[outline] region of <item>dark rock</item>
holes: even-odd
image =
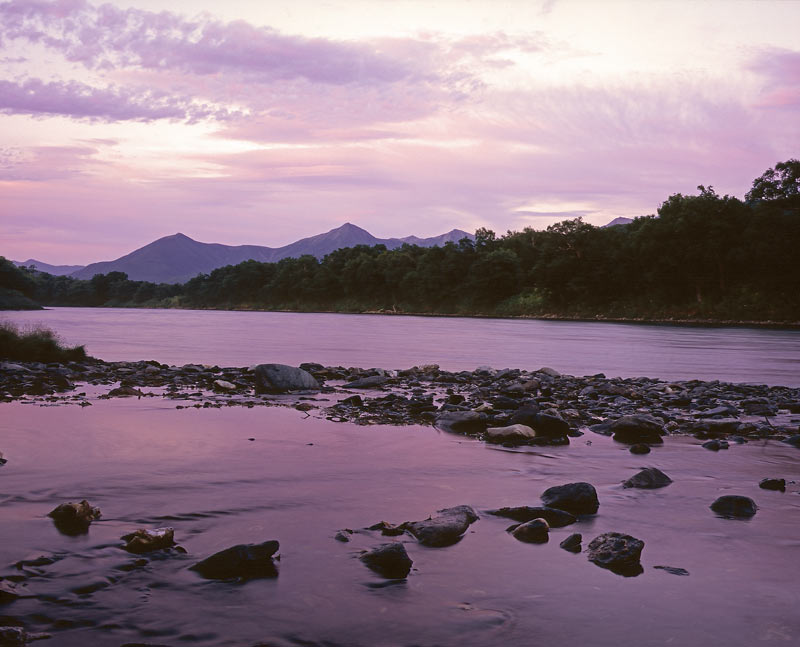
[[[110,397],[128,397],[132,396],[137,397],[143,397],[145,394],[140,390],[130,386],[120,386],[109,391],[107,395]]]
[[[0,580],[0,604],[7,603],[22,597],[22,594],[13,582],[6,580]]]
[[[609,429],[616,441],[628,444],[646,443],[651,444],[659,444],[664,442],[661,436],[664,430],[661,422],[650,416],[640,415],[628,415],[620,418],[612,422]]]
[[[664,487],[672,483],[672,479],[658,469],[653,467],[649,467],[643,469],[639,472],[624,482],[623,487],[628,488],[655,489]]]
[[[518,540],[529,543],[546,543],[549,539],[549,525],[545,519],[538,518],[516,526],[510,533]]]
[[[383,544],[362,554],[359,558],[366,566],[383,577],[390,579],[402,579],[407,577],[413,563],[409,557],[405,548],[401,542]]]
[[[404,534],[405,530],[404,526],[399,526],[391,524],[385,521],[381,521],[368,527],[367,530],[377,531],[381,531],[382,534],[386,536],[398,536]]]
[[[561,436],[566,436],[570,430],[569,424],[559,416],[543,412],[536,415],[534,419],[533,428],[538,436],[556,437]]]
[[[800,434],[797,434],[785,439],[783,442],[793,446],[793,447],[800,448]]]
[[[483,412],[469,411],[451,411],[445,413],[437,418],[434,425],[440,430],[470,435],[479,434],[483,432],[486,428],[488,423],[488,417]]]
[[[785,492],[786,488],[786,483],[785,479],[769,478],[765,478],[759,483],[759,487],[766,490],[780,491]]]
[[[82,534],[86,533],[91,522],[100,518],[101,514],[100,509],[96,507],[92,507],[85,499],[78,503],[69,502],[58,506],[47,515],[53,519],[58,530],[63,533],[69,535]]]
[[[497,396],[492,400],[492,404],[495,409],[504,410],[513,410],[517,409],[519,405],[519,401],[513,398],[505,396]]]
[[[599,505],[596,489],[590,484],[585,482],[577,482],[549,488],[540,496],[546,506],[561,509],[576,515],[583,514],[593,514],[597,512]]]
[[[630,453],[638,455],[648,454],[651,450],[649,446],[645,444],[641,443],[633,444],[629,449]]]
[[[652,568],[663,570],[671,574],[679,576],[688,576],[691,574],[685,569],[681,568],[662,565],[657,565]]]
[[[281,364],[263,364],[256,366],[254,373],[255,391],[263,393],[281,393],[298,390],[319,390],[320,386],[316,379],[309,373],[303,369]]]
[[[356,394],[343,399],[340,402],[340,404],[345,404],[345,405],[361,407],[364,403],[360,395]]]
[[[470,525],[479,518],[474,509],[466,505],[462,505],[437,511],[437,516],[421,521],[407,522],[402,526],[416,537],[421,544],[431,547],[442,547],[451,545],[459,541]]]
[[[722,449],[728,449],[729,445],[727,441],[722,441],[717,439],[713,439],[706,442],[702,444],[703,448],[713,451],[718,451]]]
[[[712,510],[721,516],[730,518],[739,517],[751,517],[756,514],[757,507],[754,501],[748,497],[737,495],[724,495],[715,500],[710,507]]]
[[[335,540],[341,542],[346,543],[350,541],[350,537],[353,533],[353,531],[349,529],[344,529],[337,531],[334,537]]]
[[[124,549],[135,554],[140,554],[157,550],[169,548],[175,545],[173,528],[157,528],[152,530],[144,529],[139,529],[132,533],[122,536],[121,539],[126,542]]]
[[[343,388],[355,388],[362,389],[377,388],[383,385],[387,382],[387,377],[380,375],[374,375],[354,380],[345,384]]]
[[[50,638],[52,635],[45,633],[29,633],[21,627],[13,626],[0,626],[0,646],[5,647],[25,647],[32,641]]]
[[[248,578],[257,577],[272,577],[277,576],[277,570],[272,558],[279,548],[279,541],[272,540],[259,544],[237,545],[214,554],[189,568],[205,578],[214,579]]]
[[[640,562],[641,553],[644,546],[644,542],[629,535],[613,532],[607,532],[593,539],[588,546],[587,556],[590,561],[602,567],[624,576],[634,576],[644,572]]]
[[[698,417],[729,416],[738,414],[737,408],[730,405],[721,405],[708,410],[698,412],[694,415]]]
[[[511,519],[523,523],[539,518],[544,519],[550,526],[555,528],[565,526],[576,522],[577,518],[572,514],[566,511],[560,509],[544,506],[531,507],[529,506],[519,506],[517,507],[506,507],[488,511],[492,515]]]
[[[570,552],[577,553],[581,552],[582,546],[582,535],[579,533],[574,533],[570,535],[559,544],[561,548]]]

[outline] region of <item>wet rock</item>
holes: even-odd
[[[584,482],[576,482],[549,488],[540,496],[546,506],[561,509],[576,515],[585,514],[595,514],[600,506],[595,488],[591,484]]]
[[[624,576],[634,576],[644,572],[639,559],[644,545],[643,541],[629,535],[615,532],[607,532],[593,539],[588,545],[587,556],[590,561],[602,567]]]
[[[442,547],[449,546],[458,542],[471,524],[479,519],[474,509],[466,505],[462,505],[437,511],[437,516],[421,521],[407,522],[402,526],[416,537],[420,544],[431,547]]]
[[[351,406],[360,407],[364,405],[364,402],[360,395],[356,394],[343,399],[338,403],[341,404]]]
[[[7,459],[5,459],[2,452],[0,452],[0,466],[4,465],[7,463]]]
[[[579,533],[573,533],[563,540],[559,545],[562,549],[575,553],[579,553],[582,549],[582,535]]]
[[[759,487],[766,490],[778,491],[785,492],[786,488],[786,483],[785,479],[771,478],[765,478],[760,481]]]
[[[554,378],[561,377],[561,373],[554,369],[549,367],[541,367],[536,373],[542,374]]]
[[[438,417],[435,422],[435,426],[440,430],[471,435],[482,433],[486,429],[488,421],[488,417],[484,412],[470,411],[449,411]]]
[[[655,569],[663,570],[671,574],[679,576],[688,576],[691,574],[685,569],[681,568],[662,565],[657,565],[652,567]]]
[[[254,376],[255,391],[261,393],[283,393],[298,390],[319,390],[320,386],[316,379],[308,372],[300,368],[279,364],[262,364],[255,367]]]
[[[702,447],[708,450],[717,451],[729,448],[729,443],[726,441],[722,441],[717,439],[713,439],[706,442],[702,444]]]
[[[145,394],[140,390],[130,386],[120,386],[109,391],[107,395],[110,397],[143,397]]]
[[[0,604],[7,603],[22,597],[22,594],[18,588],[13,582],[6,580],[0,580]]]
[[[169,548],[175,545],[173,528],[158,528],[154,529],[139,529],[132,533],[122,536],[121,539],[126,542],[124,549],[129,552],[139,554],[150,552],[157,550]]]
[[[398,526],[385,521],[381,521],[368,527],[366,530],[379,531],[386,536],[398,536],[404,534],[405,529],[402,525]]]
[[[630,453],[638,455],[642,455],[650,453],[651,449],[648,445],[642,443],[638,443],[633,445],[629,449]]]
[[[615,441],[630,444],[644,443],[651,444],[659,444],[664,442],[661,436],[664,427],[660,421],[650,416],[642,415],[626,415],[612,422],[609,429]]]
[[[341,542],[346,543],[350,541],[350,537],[353,533],[353,530],[349,529],[343,529],[338,531],[337,531],[334,537],[335,540]]]
[[[624,482],[623,487],[628,488],[655,489],[665,487],[672,483],[672,479],[658,469],[653,467],[649,467],[643,469],[639,472]]]
[[[273,555],[279,550],[279,541],[272,540],[259,544],[247,544],[237,545],[214,554],[189,568],[196,571],[203,577],[209,579],[220,579],[266,577],[272,577],[277,576],[277,569],[273,561]]]
[[[493,515],[511,519],[523,523],[539,518],[546,520],[550,527],[556,528],[566,526],[576,522],[578,518],[569,512],[560,509],[544,506],[520,506],[516,507],[505,507],[487,512]]]
[[[363,389],[378,388],[382,386],[387,382],[387,378],[382,375],[374,375],[354,380],[345,384],[343,388],[352,388]]]
[[[513,425],[501,427],[490,427],[486,429],[486,441],[492,443],[506,443],[519,444],[526,443],[532,440],[537,436],[534,430],[527,426],[522,424],[513,424]]]
[[[58,506],[48,514],[53,520],[58,530],[64,534],[73,535],[86,533],[91,522],[101,517],[101,512],[99,508],[91,506],[85,499],[78,503],[69,502]]]
[[[541,412],[536,415],[533,421],[533,427],[537,436],[554,437],[565,436],[571,431],[568,423],[557,414],[545,412]]]
[[[407,577],[409,573],[413,563],[402,543],[396,542],[381,545],[373,549],[362,554],[359,558],[366,566],[383,577],[390,579],[402,579]]]
[[[232,391],[236,389],[236,385],[228,381],[222,379],[213,381],[213,385],[216,390],[225,391]]]
[[[511,532],[512,536],[521,541],[529,543],[546,543],[549,539],[549,525],[545,519],[539,518],[517,525]]]
[[[787,438],[782,442],[784,442],[794,447],[799,448],[800,448],[800,434],[798,434]]]
[[[45,633],[29,633],[22,628],[14,626],[0,626],[0,646],[5,647],[24,647],[33,641],[50,638],[52,635]]]
[[[748,497],[739,495],[724,495],[715,500],[709,507],[720,516],[731,518],[742,517],[744,518],[751,517],[756,514],[757,507],[754,501]]]

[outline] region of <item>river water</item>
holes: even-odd
[[[0,319],[52,328],[71,344],[85,344],[89,353],[107,361],[153,359],[170,364],[203,363],[224,366],[243,366],[269,362],[295,364],[314,361],[321,364],[396,369],[435,362],[446,370],[473,370],[480,365],[534,370],[546,365],[570,375],[644,376],[671,380],[694,379],[800,386],[800,331],[744,328],[719,328],[610,323],[399,316],[169,310],[54,308],[43,311],[3,313]]]

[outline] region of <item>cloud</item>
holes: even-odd
[[[769,49],[758,54],[750,65],[751,69],[762,76],[764,80],[764,89],[755,105],[760,108],[796,111],[800,106],[800,51],[796,51],[781,49]]]

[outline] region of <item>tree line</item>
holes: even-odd
[[[382,245],[338,249],[320,260],[312,256],[284,259],[276,263],[247,262],[217,269],[178,285],[129,280],[126,274],[112,271],[86,281],[15,268],[8,262],[0,263],[0,286],[44,305],[79,306],[119,306],[362,312],[369,311],[463,314],[641,318],[687,318],[800,321],[800,273],[796,260],[800,242],[800,160],[789,160],[776,165],[754,181],[744,200],[716,193],[712,187],[699,186],[697,195],[674,194],[661,204],[656,215],[640,217],[625,226],[595,227],[578,218],[563,221],[539,231],[529,228],[499,236],[487,228],[477,230],[474,241],[466,239],[439,247],[424,248],[407,244],[391,251]]]

